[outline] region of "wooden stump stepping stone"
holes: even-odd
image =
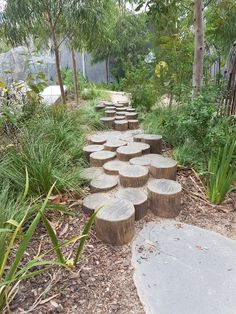
[[[139,148],[134,147],[130,146],[121,146],[123,147],[119,147],[116,152],[117,154],[117,158],[122,161],[128,161],[132,158],[137,157],[142,155],[142,150]]]
[[[147,183],[148,179],[148,172],[149,172],[147,168],[142,166],[134,165],[129,165],[127,166],[126,166],[119,171],[119,176],[120,184],[124,187],[141,187],[145,185]]]
[[[150,167],[150,172],[153,177],[157,179],[161,179],[161,178],[173,180],[176,180],[177,166],[177,162],[171,158],[163,157],[158,160],[154,161],[151,162]]]
[[[117,160],[113,160],[108,162],[103,165],[104,172],[109,175],[119,175],[119,171],[124,167],[128,165],[128,163],[123,161]]]
[[[161,156],[163,155],[155,154],[147,154],[144,156],[142,156],[130,159],[130,164],[136,165],[149,166],[150,166],[150,165],[152,161],[156,161],[164,159],[165,157]]]
[[[100,119],[100,120],[106,127],[111,128],[113,127],[113,123],[115,119],[114,117],[103,117],[101,118]]]
[[[113,140],[109,140],[105,143],[107,144],[104,144],[104,150],[112,151],[115,152],[119,147],[127,145],[127,142],[119,140],[115,140],[115,139]]]
[[[155,153],[160,154],[162,151],[162,136],[158,135],[150,134],[143,134],[141,141],[150,145],[150,149],[151,153]]]
[[[126,112],[125,115],[127,120],[134,120],[138,118],[138,113],[134,112]]]
[[[131,107],[127,107],[126,111],[129,112],[135,112],[135,109]]]
[[[115,109],[120,108],[124,108],[124,105],[122,104],[116,103],[114,106],[117,108]]]
[[[105,105],[102,103],[98,104],[97,104],[95,108],[96,111],[100,111],[104,109],[105,109]]]
[[[122,107],[116,107],[117,114],[119,112],[124,112],[124,111],[123,107],[124,109],[123,105]],[[125,113],[126,113],[126,112],[125,111]]]
[[[116,111],[114,110],[106,110],[105,113],[105,117],[114,117],[116,115]]]
[[[132,239],[134,235],[135,229],[134,223],[135,221],[135,211],[134,207],[132,203],[126,200],[115,199],[112,201],[98,212],[95,221],[95,227],[96,233],[98,238],[107,243],[114,245],[123,245],[129,243]]]
[[[126,120],[115,120],[113,126],[114,124],[114,129],[118,131],[124,131],[128,130],[128,121]]]
[[[128,120],[128,126],[130,130],[138,129],[139,127],[139,121],[134,119],[135,120]]]
[[[88,139],[90,143],[90,144],[101,145],[105,143],[106,143],[107,140],[105,136],[103,135],[92,135],[88,137]]]
[[[142,154],[149,154],[150,152],[150,145],[145,143],[139,142],[132,142],[128,143],[128,146],[137,148],[141,150],[142,152]]]
[[[148,191],[149,203],[150,208],[154,214],[160,217],[167,218],[172,218],[176,217],[179,213],[181,208],[181,193],[182,189],[180,184],[176,181],[165,179],[154,179],[149,182],[147,187]]]
[[[121,116],[117,115],[115,116],[115,120],[125,120],[125,116]]]
[[[106,109],[106,111],[116,111],[116,107],[114,106],[107,106]]]
[[[124,106],[129,106],[129,102],[124,100],[125,101],[118,101],[118,104],[122,104]]]
[[[99,167],[89,167],[91,168],[87,168],[81,171],[80,176],[82,179],[90,181],[95,178],[100,176],[100,175],[104,174],[103,168]]]
[[[101,167],[107,162],[114,159],[116,157],[116,153],[115,152],[107,151],[98,151],[91,154],[90,155],[90,165],[94,167]]]
[[[90,188],[92,193],[106,192],[112,189],[117,186],[118,182],[118,177],[116,176],[112,176],[105,174],[102,175],[93,179],[90,183]]]
[[[124,111],[119,111],[115,114],[118,116],[125,116],[126,114],[126,112]]]
[[[96,210],[109,203],[110,199],[111,198],[104,193],[93,193],[95,194],[91,194],[84,198],[82,205],[82,208],[86,213],[91,214]]]
[[[133,136],[133,141],[136,142],[141,142],[143,137],[143,134],[137,134]]]
[[[139,188],[123,188],[116,193],[116,197],[120,199],[124,199],[129,201],[134,205],[135,211],[135,220],[139,220],[145,216],[146,216],[148,209],[148,199],[146,194]]]
[[[114,105],[113,102],[109,101],[102,101],[102,103],[106,106],[110,106]]]
[[[90,160],[90,154],[96,152],[101,151],[105,148],[104,147],[103,145],[86,145],[88,146],[84,146],[83,151],[84,158],[89,162]]]

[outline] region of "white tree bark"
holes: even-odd
[[[203,0],[194,0],[194,53],[193,74],[193,96],[195,97],[199,95],[201,91],[201,89],[203,78],[203,72],[204,50],[204,28],[203,15],[204,7]]]

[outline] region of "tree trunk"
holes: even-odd
[[[74,96],[76,103],[77,107],[79,104],[79,100],[78,83],[77,66],[75,52],[73,48],[72,49],[72,58],[73,66],[74,82]]]
[[[106,76],[107,86],[109,83],[109,70],[110,72],[109,65],[109,55],[106,59]]]
[[[202,82],[203,78],[203,71],[204,49],[204,34],[203,17],[203,13],[204,7],[203,0],[194,0],[194,38],[195,36],[194,43],[194,53],[193,74],[193,97],[195,97],[199,95],[201,91]]]

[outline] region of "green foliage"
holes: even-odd
[[[74,94],[74,82],[73,71],[70,69],[63,69],[62,72],[62,76],[64,84],[68,87],[68,92]],[[85,80],[83,76],[80,72],[77,73],[78,77],[78,89],[79,91],[83,91],[83,90],[91,85],[88,81]]]
[[[206,179],[207,183],[207,195],[210,201],[215,204],[220,204],[224,200],[226,195],[231,189],[233,183],[236,179],[236,132],[231,133],[233,134],[228,134],[225,145],[220,147],[217,149],[212,151],[208,164],[208,171]]]

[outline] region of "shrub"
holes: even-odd
[[[73,94],[74,92],[74,83],[73,70],[69,69],[63,69],[62,72],[63,83],[67,86],[68,90],[68,92]],[[85,90],[83,89],[87,87],[91,84],[89,82],[84,79],[83,75],[79,72],[77,73],[78,77],[78,87],[79,91]]]

